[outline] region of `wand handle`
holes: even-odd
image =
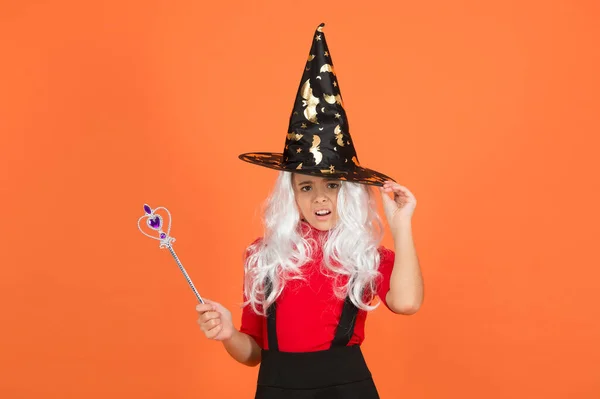
[[[191,280],[182,264],[176,254],[174,250],[170,244],[168,244],[167,247],[171,253],[180,269],[186,279],[186,280],[200,303],[204,304],[204,301],[199,294]]]

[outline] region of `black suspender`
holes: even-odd
[[[354,330],[358,309],[352,302],[349,297],[346,297],[343,307],[339,322],[336,331],[335,336],[332,342],[332,347],[341,346],[347,346],[354,332]]]
[[[267,329],[269,350],[275,351],[279,351],[278,344],[276,329],[276,301],[271,304],[267,310]],[[272,283],[268,278],[266,282],[265,293],[265,299],[269,296],[272,290]]]

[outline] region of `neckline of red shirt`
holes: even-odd
[[[316,228],[309,223],[305,221],[301,221],[300,230],[303,234],[309,237],[316,238],[322,238],[326,236],[330,233],[330,230],[323,231]]]

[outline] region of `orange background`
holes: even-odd
[[[598,256],[599,148],[600,7],[598,1],[540,1],[328,2],[123,1],[35,1],[3,2],[0,14],[0,103],[2,219],[0,273],[0,398],[253,398],[257,368],[247,368],[232,361],[218,342],[207,341],[196,324],[195,299],[170,254],[136,230],[143,203],[171,209],[176,251],[202,295],[229,306],[239,327],[243,248],[262,232],[258,211],[275,178],[275,172],[240,162],[236,155],[246,151],[280,151],[314,29],[323,21],[361,163],[393,176],[413,191],[419,202],[414,219],[415,238],[425,278],[426,296],[422,309],[414,316],[396,316],[381,308],[368,318],[365,352],[383,398],[600,398],[600,314]]]

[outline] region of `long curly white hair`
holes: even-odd
[[[327,275],[335,279],[335,295],[341,299],[348,297],[360,309],[369,311],[378,307],[370,305],[374,293],[380,259],[378,248],[383,236],[383,224],[377,212],[376,205],[372,192],[366,185],[342,181],[338,194],[337,202],[338,222],[326,235],[323,243],[315,243],[301,230],[301,219],[295,200],[291,172],[283,171],[279,174],[272,192],[265,202],[263,221],[265,232],[263,237],[247,247],[245,262],[244,295],[245,299],[244,306],[251,306],[254,312],[262,315],[281,293],[288,279],[302,279],[301,267],[312,259],[315,244],[323,244],[323,259]],[[267,290],[266,281],[272,282],[269,295],[265,297]]]

